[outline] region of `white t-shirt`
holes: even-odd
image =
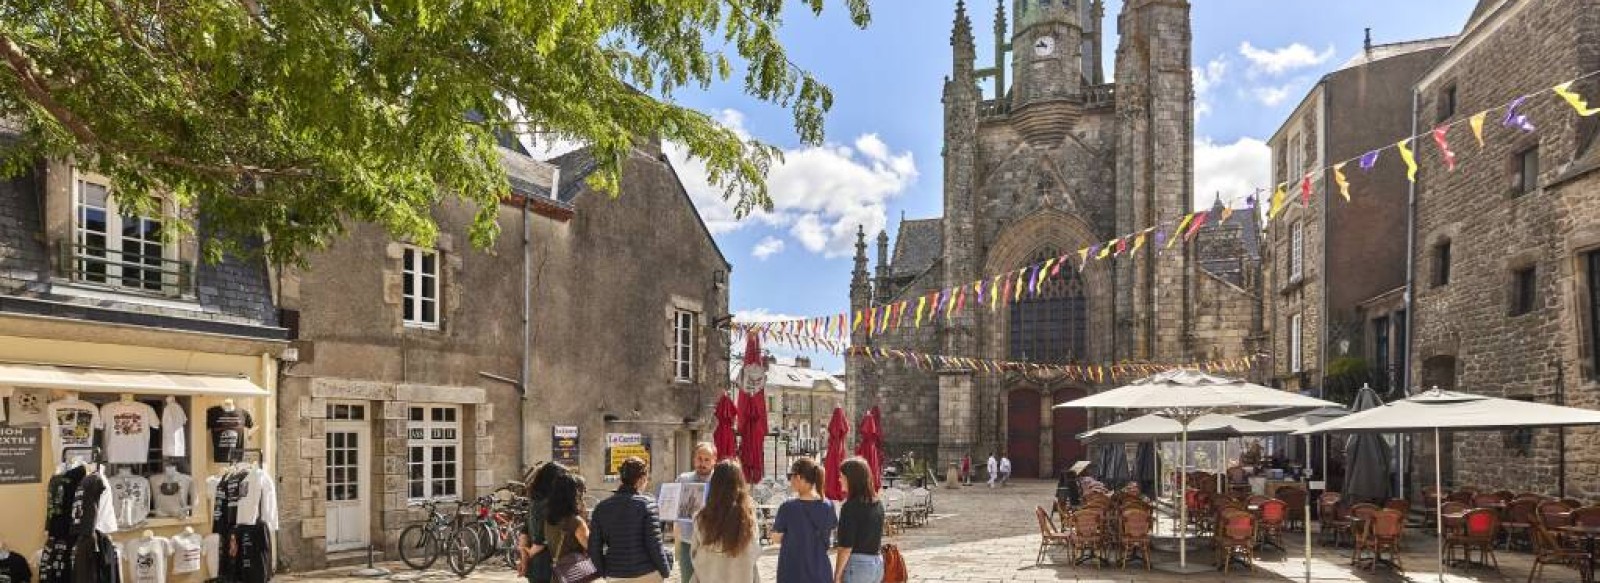
[[[270,475],[260,468],[251,468],[249,473],[240,485],[240,499],[238,503],[237,519],[236,524],[249,525],[260,523],[266,525],[271,531],[279,530],[279,521],[275,485]]]
[[[44,425],[46,418],[46,411],[48,404],[48,389],[36,389],[22,388],[14,391],[9,397],[7,420],[12,426],[35,425]]]
[[[160,537],[146,539],[136,539],[124,543],[122,551],[123,558],[126,562],[124,583],[166,583],[167,557],[172,551],[170,542]]]
[[[63,449],[70,447],[92,447],[94,442],[94,430],[103,427],[99,409],[91,403],[79,400],[62,400],[49,403],[47,407],[47,415],[50,423],[51,445],[58,459],[62,459]]]
[[[1008,458],[1002,458],[1000,462],[1000,467],[999,471],[1003,474],[1008,474],[1012,471],[1012,467],[1011,462]]]
[[[151,491],[148,479],[129,473],[120,473],[109,478],[113,496],[117,520],[120,525],[131,527],[145,522],[149,517],[151,505]]]
[[[999,467],[996,458],[990,457],[987,461],[987,467],[988,473],[993,474],[998,473],[998,469]]]
[[[203,559],[204,539],[198,534],[191,533],[177,535],[171,538],[171,550],[173,557],[173,573],[187,573],[196,572],[201,569]]]
[[[164,472],[152,475],[147,479],[153,502],[155,516],[178,518],[188,517],[193,506],[193,479],[186,474],[175,473],[170,476]]]
[[[163,455],[167,457],[183,457],[187,455],[186,427],[187,417],[181,406],[174,402],[169,401],[163,406],[159,426],[162,430],[162,441]]]
[[[136,401],[117,401],[104,405],[101,409],[101,414],[106,423],[107,433],[107,462],[114,464],[142,464],[148,461],[151,431],[151,427],[160,427],[160,421],[151,405]]]

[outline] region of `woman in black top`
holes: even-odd
[[[546,541],[544,527],[551,490],[557,478],[563,476],[570,476],[570,471],[561,464],[552,462],[540,466],[535,472],[527,487],[530,505],[527,531],[521,535],[521,545],[524,558],[520,570],[529,583],[549,583],[552,578],[552,564],[551,553],[545,552]]]
[[[589,526],[584,514],[581,502],[584,490],[584,486],[579,477],[569,474],[556,477],[551,487],[547,504],[544,531],[545,547],[553,564],[560,564],[563,558],[573,554],[586,554],[589,534]]]
[[[884,564],[880,555],[885,513],[873,487],[868,464],[862,457],[854,457],[843,462],[841,469],[847,498],[841,510],[835,566],[835,583],[881,583],[884,573]]]

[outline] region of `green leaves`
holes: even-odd
[[[542,131],[587,143],[601,164],[590,184],[615,194],[623,160],[639,135],[680,143],[706,166],[741,213],[770,206],[764,180],[777,149],[744,140],[704,114],[672,104],[674,90],[728,81],[740,62],[747,93],[791,109],[797,134],[808,145],[822,142],[824,115],[833,104],[830,90],[791,60],[775,37],[787,0],[189,0],[5,0],[0,3],[0,117],[20,130],[20,139],[0,144],[0,171],[21,172],[41,155],[91,160],[116,181],[125,204],[144,205],[151,192],[161,192],[198,217],[207,257],[244,249],[244,242],[265,238],[270,259],[289,263],[341,236],[348,220],[376,222],[398,237],[427,242],[437,234],[429,210],[447,196],[460,197],[479,207],[470,236],[482,246],[494,238],[496,204],[510,190],[495,145],[496,132]],[[854,24],[867,25],[867,0],[845,0]],[[820,14],[823,0],[799,0],[804,8]]]

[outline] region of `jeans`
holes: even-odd
[[[693,565],[691,560],[690,545],[687,541],[679,541],[675,545],[676,562],[679,572],[679,581],[686,582],[693,580],[694,570]]]
[[[852,554],[847,558],[843,579],[844,583],[882,583],[884,575],[884,564],[881,555],[872,555]]]

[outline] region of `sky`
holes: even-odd
[[[846,312],[856,229],[863,225],[869,234],[869,271],[876,262],[874,235],[886,229],[893,243],[900,218],[928,218],[942,215],[942,84],[951,69],[950,34],[956,0],[871,0],[872,24],[864,30],[853,27],[841,0],[828,0],[820,18],[796,7],[787,13],[779,35],[796,63],[814,73],[834,91],[835,103],[826,120],[826,144],[812,147],[800,145],[788,111],[745,95],[738,77],[703,91],[684,91],[672,96],[678,104],[704,111],[729,126],[785,150],[785,161],[768,175],[774,210],[737,220],[720,189],[706,184],[703,167],[670,146],[668,151],[722,251],[732,264],[731,306],[736,318],[747,321],[831,315]],[[1193,67],[1196,91],[1195,186],[1199,206],[1209,206],[1215,193],[1239,199],[1268,182],[1269,154],[1265,142],[1319,78],[1362,51],[1365,27],[1379,44],[1458,34],[1471,11],[1474,0],[1379,1],[1375,0],[1193,0]],[[968,0],[981,68],[993,61],[993,24],[996,2],[1013,0]],[[837,372],[844,370],[838,356],[810,353],[816,366]],[[1106,28],[1112,35],[1122,0],[1108,0]],[[1105,41],[1107,79],[1113,76],[1116,37]],[[795,356],[795,350],[773,345],[772,352],[781,358]]]

